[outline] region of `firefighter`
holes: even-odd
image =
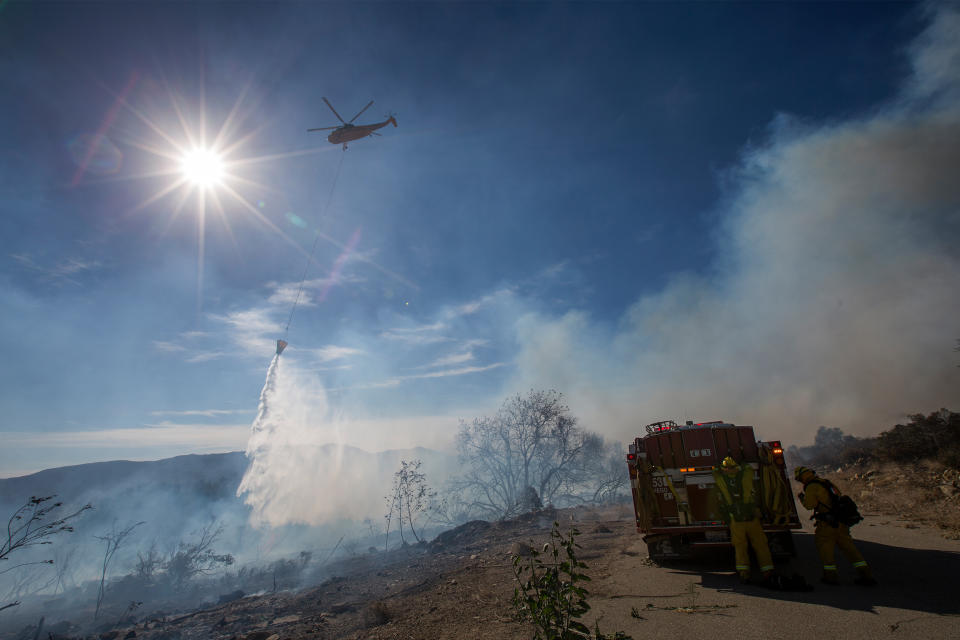
[[[834,501],[828,488],[812,469],[799,465],[794,471],[795,479],[803,484],[804,490],[799,495],[804,507],[814,512],[813,517],[815,521],[815,543],[823,565],[822,583],[834,585],[839,584],[837,566],[835,562],[835,546],[839,548],[859,574],[854,583],[864,586],[872,586],[877,584],[867,563],[851,538],[849,526],[838,521],[831,513]]]
[[[753,546],[765,582],[770,582],[773,578],[774,567],[767,539],[760,522],[760,511],[753,489],[753,468],[749,465],[740,466],[732,457],[728,456],[722,462],[719,469],[714,468],[714,474],[722,517],[729,524],[731,540],[735,550],[735,558],[736,570],[742,583],[748,583],[751,575],[748,543]]]

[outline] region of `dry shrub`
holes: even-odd
[[[960,473],[948,466],[936,462],[926,461],[912,465],[904,465],[889,463],[881,465],[852,466],[827,476],[845,493],[851,496],[857,503],[862,513],[878,513],[917,523],[932,525],[942,529],[947,537],[960,537]]]

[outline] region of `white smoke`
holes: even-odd
[[[643,423],[662,418],[723,419],[758,425],[762,434],[807,443],[819,424],[838,426],[851,433],[866,434],[889,428],[905,414],[960,406],[960,357],[952,350],[960,334],[960,92],[960,14],[950,6],[940,11],[912,50],[914,74],[897,100],[861,117],[816,128],[782,115],[775,120],[767,144],[747,151],[731,178],[734,189],[717,241],[720,258],[708,275],[682,275],[659,293],[636,301],[611,338],[578,311],[557,319],[530,314],[518,324],[522,348],[515,387],[550,386],[566,391],[572,405],[594,428],[621,438],[632,438]]]

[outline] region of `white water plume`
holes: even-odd
[[[382,510],[382,491],[366,466],[350,459],[348,453],[357,451],[341,446],[341,424],[331,413],[324,388],[318,378],[297,368],[285,359],[275,356],[269,367],[246,451],[249,464],[237,492],[252,509],[251,523],[255,526],[294,524],[318,525],[343,518],[356,519],[379,515]]]

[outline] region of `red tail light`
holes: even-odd
[[[630,461],[635,460],[636,458],[636,454],[632,453],[628,453],[627,456],[627,460]]]

